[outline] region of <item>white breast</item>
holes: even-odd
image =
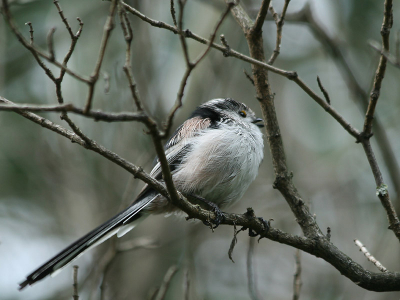
[[[194,137],[190,142],[192,145],[191,151],[186,155],[180,168],[176,170],[173,176],[175,182],[178,190],[187,193],[193,193],[201,196],[221,206],[231,204],[240,199],[251,183],[257,177],[259,166],[263,158],[263,144],[262,135],[258,127],[252,124],[245,124],[248,126],[233,126],[229,124],[221,124],[220,128],[216,129],[207,129],[198,136]]]

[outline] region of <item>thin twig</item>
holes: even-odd
[[[319,76],[317,76],[317,79],[318,85],[325,98],[326,101],[330,106],[331,104],[329,95],[323,86],[320,80]]]
[[[112,0],[110,8],[110,12],[107,18],[106,22],[104,26],[102,39],[98,57],[94,70],[90,76],[90,80],[88,84],[89,86],[89,90],[84,111],[87,113],[89,112],[92,106],[95,85],[98,79],[100,71],[104,58],[105,52],[109,39],[111,32],[114,27],[114,15],[117,3],[117,0]]]
[[[29,26],[30,40],[30,45],[32,46],[34,43],[34,37],[33,33],[34,33],[33,27],[31,22],[27,22],[24,24]]]
[[[374,117],[375,110],[380,93],[382,82],[385,74],[387,63],[387,58],[382,54],[376,71],[373,85],[365,118],[363,130],[359,140],[361,142],[369,163],[376,183],[377,189],[381,189],[382,187],[386,187],[384,180],[370,142],[370,138],[372,135],[372,124]],[[386,212],[389,222],[389,227],[395,234],[400,241],[400,222],[390,198],[388,190],[377,193],[382,205]],[[382,43],[383,52],[389,52],[389,36],[393,21],[392,0],[385,0],[384,5],[384,15],[381,29]]]
[[[380,93],[381,86],[385,73],[386,69],[387,59],[384,55],[381,55],[378,67],[377,68],[375,76],[372,90],[370,94],[369,104],[367,110],[364,124],[363,133],[366,136],[370,135],[372,131],[372,123],[375,110]],[[382,25],[381,29],[382,43],[383,51],[389,52],[389,36],[393,21],[392,0],[385,0],[384,7],[384,16]]]
[[[170,0],[170,10],[172,19],[175,26],[176,28],[177,26],[176,13],[174,5],[174,0]]]
[[[78,289],[78,268],[80,268],[76,265],[74,265],[73,268],[73,299],[75,300],[79,300]]]
[[[262,27],[264,23],[265,19],[267,15],[271,0],[263,0],[257,16],[253,26],[251,30],[253,32],[260,32],[262,31]]]
[[[52,60],[50,56],[46,54],[34,46],[29,44],[24,37],[17,28],[12,18],[9,10],[8,1],[6,0],[2,0],[3,7],[3,14],[7,23],[22,45],[30,51],[31,51],[34,56],[39,56],[51,62],[55,65],[63,70],[70,75],[79,80],[86,83],[91,81],[83,76],[82,76],[71,70],[58,61]]]
[[[56,28],[54,27],[52,27],[49,32],[47,36],[47,42],[49,53],[49,57],[51,61],[55,60],[54,44],[53,37],[56,30]]]
[[[131,46],[133,38],[133,31],[125,10],[125,8],[120,5],[118,7],[121,27],[124,34],[125,39],[126,43],[125,62],[123,69],[127,77],[132,96],[134,100],[136,107],[139,112],[144,110],[141,102],[136,82],[134,79],[132,70],[131,61]]]
[[[320,97],[300,78],[296,72],[292,71],[288,71],[274,67],[262,61],[250,57],[231,49],[227,54],[225,46],[212,43],[211,47],[221,51],[225,55],[234,57],[265,69],[285,77],[293,81],[301,88],[325,110],[340,123],[339,124],[355,138],[358,139],[360,133],[333,108],[328,105],[325,100]],[[201,43],[209,45],[210,41],[191,32],[188,34],[181,33],[174,27],[163,22],[154,20],[146,16],[126,3],[122,2],[122,4],[128,11],[142,19],[144,21],[155,27],[163,28],[178,34],[184,34],[186,38],[191,38]]]
[[[31,52],[39,65],[45,72],[50,79],[54,81],[56,79],[51,71],[40,58],[36,52],[35,51],[31,51]],[[34,32],[32,23],[31,22],[27,22],[26,25],[28,25],[30,29],[29,31],[30,33],[30,47],[32,47],[34,46],[34,42],[33,33]]]
[[[24,110],[24,111],[39,112],[71,112],[75,114],[81,115],[97,120],[95,121],[115,122],[138,121],[145,123],[147,116],[140,112],[132,112],[110,113],[100,111],[92,110],[88,113],[84,113],[84,109],[76,107],[72,104],[52,105],[26,105],[24,104],[20,105],[14,104],[10,105],[4,104],[0,104],[0,111],[12,111],[16,112]],[[5,98],[0,97],[1,100]]]
[[[186,2],[187,1],[179,0],[178,0],[179,6],[179,11],[178,24],[177,28],[179,33],[180,33],[180,40],[184,55],[187,68],[189,68],[191,64],[189,56],[188,49],[184,34],[183,27],[183,23],[184,9]]]
[[[74,37],[74,35],[70,26],[59,4],[59,1],[55,0],[53,2],[57,8],[58,11],[63,23],[64,23],[71,38],[72,40]]]
[[[224,35],[225,34],[221,34],[220,36],[220,40],[223,45],[224,45],[226,50],[224,50],[226,51],[222,54],[227,57],[228,55],[229,57],[230,47]]]
[[[365,255],[367,259],[371,262],[382,272],[388,272],[387,268],[384,267],[375,257],[370,254],[368,250],[358,239],[354,240],[355,244],[359,247],[361,252]]]
[[[297,300],[300,298],[300,294],[302,285],[301,274],[302,270],[301,261],[301,251],[298,249],[296,249],[295,260],[296,269],[295,269],[293,285],[293,300]]]
[[[268,64],[272,65],[275,61],[280,53],[280,50],[282,38],[282,32],[285,18],[287,10],[290,0],[285,0],[284,6],[280,18],[279,16],[279,19],[277,14],[274,10],[272,6],[270,6],[270,9],[272,13],[275,20],[277,29],[276,38],[275,48],[269,60],[268,59]]]
[[[167,117],[165,124],[164,137],[168,136],[170,130],[172,126],[172,122],[176,112],[182,105],[182,101],[187,81],[193,70],[205,57],[209,52],[214,41],[218,30],[226,17],[229,13],[230,9],[235,5],[233,2],[230,2],[218,21],[212,33],[206,49],[191,63],[188,52],[185,38],[180,34],[182,49],[183,47],[187,67],[184,75],[182,79],[174,106]],[[179,1],[180,5],[179,27],[182,32],[182,21],[183,17],[184,1]]]
[[[347,85],[349,89],[353,94],[354,98],[358,98],[357,104],[361,109],[364,115],[368,105],[368,96],[356,78],[352,69],[351,68],[352,63],[346,59],[343,53],[346,52],[341,48],[339,43],[328,35],[326,31],[314,15],[309,4],[306,4],[300,12],[290,18],[293,21],[297,21],[306,22],[309,26],[315,36],[321,43],[337,64],[345,79],[344,81]],[[396,192],[398,200],[396,201],[397,205],[397,211],[400,211],[400,167],[396,157],[395,152],[381,122],[375,117],[374,121],[375,135],[378,147],[379,147],[386,166],[388,170]],[[381,49],[383,47],[374,45],[383,56],[387,53]]]
[[[171,282],[174,276],[177,272],[178,271],[178,267],[176,265],[172,265],[167,271],[165,275],[162,283],[155,298],[155,300],[162,300],[164,299],[169,288]]]
[[[270,10],[273,20],[274,20],[276,25],[278,24],[279,20],[279,16],[278,14],[274,9],[272,5],[272,2],[269,7],[269,12]]]
[[[254,80],[250,74],[244,69],[243,71],[246,77],[251,83],[254,87],[255,85]]]

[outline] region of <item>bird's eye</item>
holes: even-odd
[[[247,116],[246,112],[243,110],[239,112],[239,115],[244,118]]]

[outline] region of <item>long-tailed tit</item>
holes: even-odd
[[[183,194],[201,197],[221,208],[234,203],[240,199],[258,173],[259,166],[263,158],[263,143],[262,134],[259,127],[263,127],[262,119],[256,117],[253,111],[244,104],[228,98],[211,100],[198,107],[192,114],[175,132],[165,146],[165,153],[168,160],[176,188]],[[19,285],[21,289],[59,271],[73,260],[91,248],[101,243],[115,234],[119,237],[131,230],[139,220],[151,214],[169,213],[177,211],[176,207],[151,187],[146,185],[135,201],[127,208],[106,222],[79,239],[27,276],[26,280]],[[157,162],[150,174],[155,179],[162,181],[161,163]]]

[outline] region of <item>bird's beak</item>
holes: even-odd
[[[264,125],[263,123],[258,124],[256,123],[263,122],[263,119],[259,118],[256,118],[252,123],[261,128],[265,126]]]

